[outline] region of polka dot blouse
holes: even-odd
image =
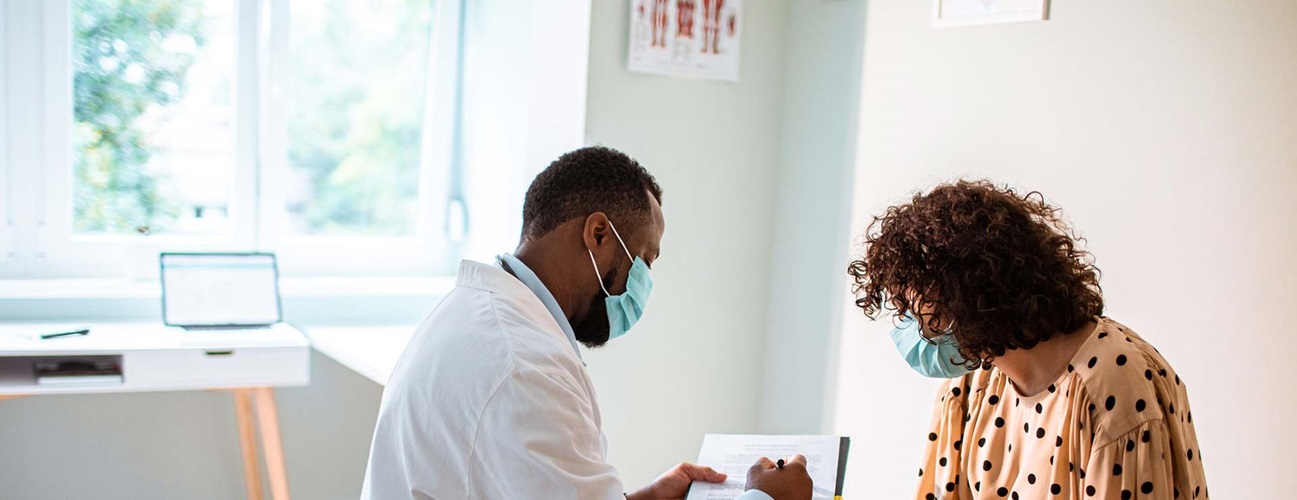
[[[1074,357],[1066,372],[1044,392],[1022,397],[999,369],[979,370],[948,382],[940,392],[919,477],[917,499],[1124,499],[1207,499],[1208,492],[1185,385],[1159,353],[1131,330],[1107,318],[1097,318],[1098,326]]]

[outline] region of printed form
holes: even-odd
[[[697,464],[711,467],[729,476],[725,483],[694,482],[686,500],[729,500],[737,497],[745,491],[747,470],[761,457],[766,457],[774,461],[796,454],[804,455],[807,459],[808,471],[813,483],[813,500],[833,500],[837,478],[841,438],[836,436],[804,435],[743,435],[707,434],[704,440]]]

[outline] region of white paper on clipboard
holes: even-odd
[[[816,435],[751,435],[709,434],[705,437],[697,464],[711,467],[729,476],[725,483],[694,482],[686,500],[728,500],[736,498],[744,492],[747,471],[761,456],[776,460],[797,454],[807,457],[807,468],[813,483],[813,500],[833,500],[837,477],[841,440],[839,436]]]

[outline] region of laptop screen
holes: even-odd
[[[273,324],[281,320],[275,256],[271,254],[185,254],[163,253],[161,257],[161,274],[163,290],[163,314],[165,324],[172,326],[247,326]]]

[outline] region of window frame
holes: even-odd
[[[8,83],[7,30],[8,18],[7,14],[8,2],[0,1],[0,193],[7,194],[0,202],[0,273],[12,272],[10,268],[17,266],[17,252],[15,223],[12,212],[13,196],[9,195],[10,191],[8,148]]]
[[[282,234],[284,207],[282,192],[264,187],[281,185],[287,168],[283,100],[282,63],[288,55],[289,0],[237,0],[235,17],[234,166],[234,183],[230,205],[230,229],[222,235],[78,235],[73,232],[72,67],[72,0],[55,0],[26,5],[29,18],[39,14],[39,36],[26,41],[42,49],[40,71],[22,72],[6,67],[4,30],[0,27],[0,92],[0,111],[19,99],[10,82],[20,91],[39,89],[44,94],[38,103],[41,125],[23,137],[37,140],[39,161],[12,166],[13,158],[0,158],[0,193],[10,194],[0,206],[0,278],[156,278],[159,251],[257,251],[278,253],[286,275],[449,275],[460,245],[447,237],[447,200],[457,133],[458,98],[462,52],[463,0],[430,1],[434,7],[429,47],[416,236],[398,238],[340,237],[301,237]],[[20,118],[1,113],[9,127],[0,129],[0,146],[7,145],[7,132],[20,129]],[[39,185],[23,193],[18,185]],[[25,223],[34,230],[21,231]]]
[[[38,247],[45,256],[32,271],[40,277],[121,277],[144,278],[157,276],[157,253],[164,251],[232,251],[244,248],[253,241],[248,230],[242,235],[239,227],[247,227],[254,216],[251,205],[239,203],[237,185],[231,202],[229,231],[224,234],[202,235],[155,235],[144,237],[129,235],[77,235],[73,229],[72,193],[74,188],[72,137],[73,112],[72,105],[73,80],[72,59],[72,0],[43,1],[43,42],[46,62],[43,66],[43,88],[47,90],[43,103],[43,165],[42,174],[43,194]],[[245,122],[240,115],[244,95],[236,89],[234,97],[235,116],[234,137],[229,138],[235,149],[236,165],[231,165],[237,179],[240,146],[236,139]],[[236,9],[235,29],[248,20],[246,5],[258,0],[239,0]],[[243,68],[256,61],[244,61],[236,56],[236,81],[242,78]]]
[[[401,237],[359,237],[292,235],[283,230],[287,224],[283,192],[261,190],[258,241],[262,247],[276,249],[288,274],[318,274],[367,275],[383,274],[448,275],[457,252],[447,233],[446,215],[457,130],[455,122],[459,108],[458,95],[462,40],[462,0],[434,1],[424,93],[425,98],[421,145],[419,200],[414,235]],[[282,72],[288,55],[292,27],[287,0],[266,0],[270,12],[264,21],[269,27],[262,30],[262,54],[266,55],[261,91],[263,123],[269,124],[262,135],[260,181],[262,185],[282,185],[290,169],[287,160],[286,115]],[[452,75],[448,78],[437,78],[437,75]]]
[[[42,86],[41,67],[42,52],[38,50],[7,52],[12,47],[40,46],[42,5],[36,1],[3,1],[4,15],[0,20],[5,32],[3,44],[4,93],[0,96],[6,111],[0,117],[5,123],[4,149],[0,151],[5,167],[5,194],[6,226],[1,228],[13,257],[0,260],[0,276],[22,276],[45,258],[36,242],[40,234],[40,217],[35,213],[42,191],[40,160],[42,148],[42,130],[41,100],[46,93]],[[18,186],[32,186],[28,189],[18,189]]]

